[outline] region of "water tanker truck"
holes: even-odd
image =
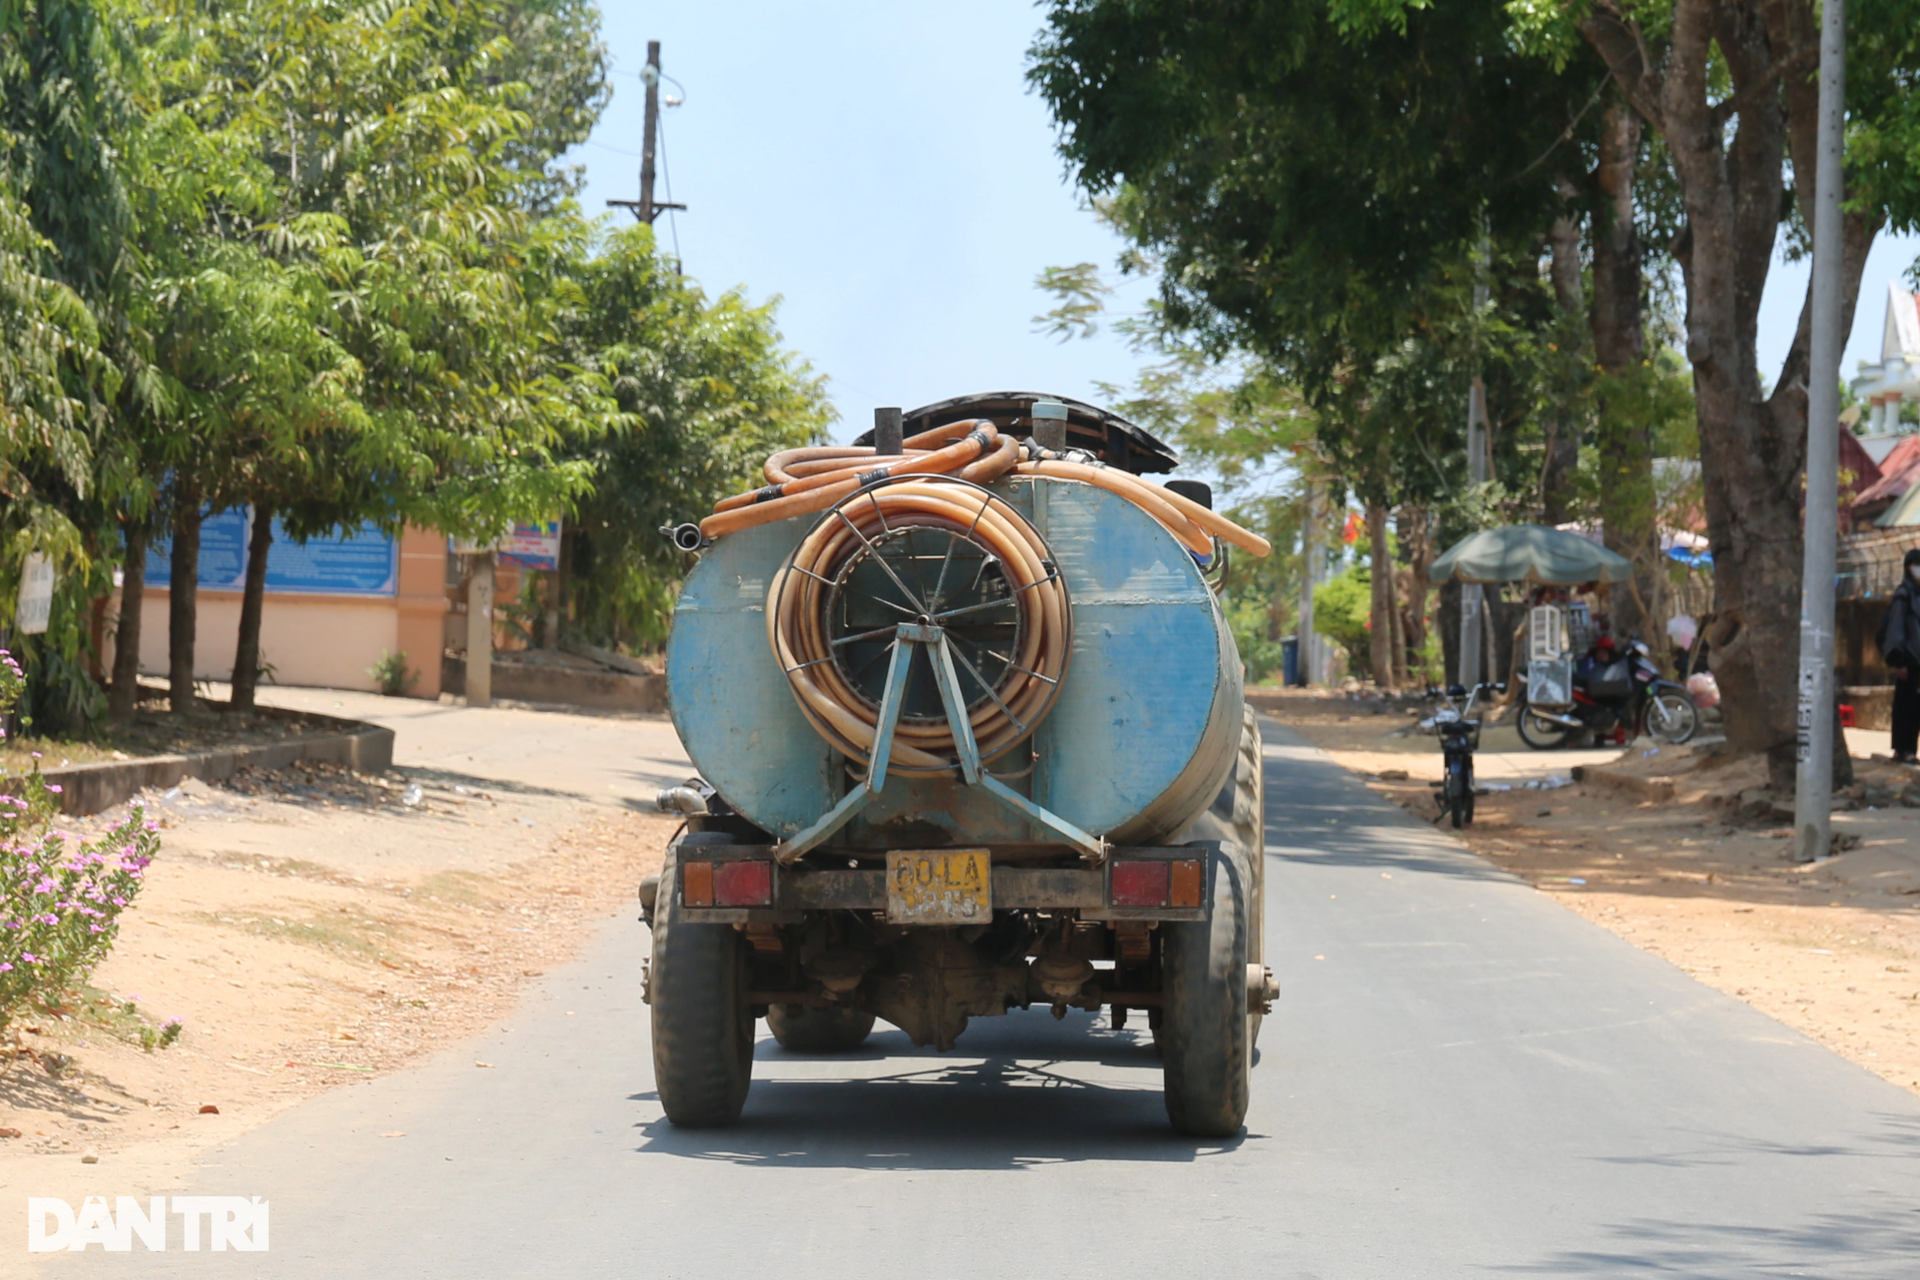
[[[920,1046],[950,1049],[971,1020],[1035,1006],[1109,1012],[1115,1028],[1142,1015],[1162,1056],[1167,1114],[1180,1133],[1218,1137],[1238,1132],[1248,1103],[1253,1043],[1276,990],[1262,957],[1263,831],[1260,733],[1243,697],[1241,664],[1212,582],[1229,554],[1266,554],[1265,542],[1212,511],[1204,484],[1144,480],[1178,461],[1158,439],[1111,413],[1061,397],[998,392],[877,416],[876,432],[851,446],[789,450],[766,461],[766,486],[724,501],[706,519],[664,531],[696,559],[678,599],[665,662],[672,721],[700,776],[660,797],[687,820],[640,895],[653,940],[646,981],[658,1098],[676,1126],[720,1126],[738,1120],[749,1090],[757,1019],[790,1051],[817,1054],[854,1050],[883,1018]]]

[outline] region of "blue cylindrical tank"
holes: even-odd
[[[1069,822],[1117,844],[1148,845],[1173,839],[1212,802],[1231,772],[1242,729],[1241,661],[1217,601],[1188,552],[1145,511],[1103,489],[1066,479],[1015,476],[991,486],[1031,522],[1048,544],[1072,600],[1073,646],[1058,700],[1030,740],[989,765],[1007,784]],[[665,666],[672,717],[689,757],[730,806],[778,838],[790,837],[829,810],[851,785],[850,764],[811,728],[769,646],[766,619],[768,584],[816,517],[803,517],[730,534],[706,550],[681,591]],[[895,777],[835,840],[851,848],[921,847],[953,843],[1042,844],[1056,839],[1018,811],[955,779]]]

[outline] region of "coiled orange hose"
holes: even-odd
[[[1068,661],[1071,622],[1065,591],[1037,532],[1006,501],[978,488],[931,478],[879,485],[839,509],[839,519],[822,520],[799,545],[771,584],[767,620],[770,642],[810,722],[845,755],[863,764],[870,758],[877,732],[878,706],[849,683],[828,630],[835,597],[860,559],[880,554],[875,544],[906,531],[934,530],[971,545],[999,566],[1018,625],[1018,643],[990,690],[967,711],[981,759],[993,760],[1027,736],[1052,704]],[[900,718],[888,760],[892,770],[921,776],[952,771],[957,751],[951,725],[945,719]],[[936,601],[923,601],[930,610],[917,620],[935,626],[947,622]],[[961,676],[969,673],[962,655],[954,649]],[[971,668],[975,681],[985,686],[984,674]]]
[[[938,428],[905,440],[903,453],[872,467],[878,456],[870,446],[830,446],[799,448],[774,454],[764,465],[768,486],[722,500],[699,528],[707,539],[777,520],[826,509],[881,476],[953,474],[982,485],[1009,473],[1078,480],[1107,489],[1147,511],[1195,556],[1211,557],[1214,537],[1263,558],[1272,552],[1269,541],[1184,496],[1119,469],[1063,458],[999,434],[991,422],[981,420]],[[953,434],[965,424],[969,434],[956,440]]]
[[[1108,489],[1150,513],[1191,551],[1200,556],[1210,556],[1213,550],[1210,533],[1261,558],[1271,554],[1269,541],[1170,489],[1149,483],[1126,471],[1069,461],[1045,458],[1019,464],[1015,472],[1025,475],[1047,475],[1081,480]]]
[[[722,500],[700,527],[702,535],[709,539],[776,520],[825,509],[878,478],[907,474],[957,474],[981,484],[1011,470],[1018,461],[1018,446],[1009,439],[1002,443],[997,429],[989,420],[976,420],[964,436],[933,451],[916,451],[887,459],[878,466],[861,467],[859,463],[880,461],[871,448],[849,451],[831,449],[786,451],[768,462],[769,486]],[[840,461],[839,467],[795,477],[773,462]],[[934,432],[914,437],[916,445],[930,440]],[[944,428],[938,438],[950,439],[954,427]],[[770,480],[776,473],[791,477],[782,481]],[[822,454],[841,454],[841,458],[821,458]]]

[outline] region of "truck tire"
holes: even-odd
[[[1163,1089],[1168,1116],[1177,1132],[1194,1137],[1231,1137],[1239,1132],[1249,1103],[1252,1031],[1248,1009],[1247,947],[1251,883],[1248,859],[1222,848],[1209,857],[1209,914],[1205,921],[1168,923],[1162,926],[1163,1015],[1158,1037],[1163,1057]]]
[[[686,923],[672,897],[677,891],[677,856],[669,855],[662,879],[663,899],[656,903],[650,983],[653,1058],[656,1090],[668,1120],[678,1127],[701,1128],[731,1125],[739,1119],[751,1082],[755,1020],[748,1002],[748,959],[745,938],[728,924]]]
[[[1208,841],[1233,842],[1245,855],[1249,874],[1247,952],[1249,965],[1264,966],[1264,884],[1265,858],[1263,742],[1255,708],[1247,704],[1243,709],[1242,735],[1233,770],[1212,804],[1174,843],[1191,844]],[[1250,993],[1251,1037],[1256,1044],[1265,1019]],[[1160,1040],[1159,1022],[1149,1017],[1156,1049]]]
[[[847,1052],[859,1047],[867,1039],[875,1023],[875,1014],[845,1007],[817,1008],[805,1005],[793,1006],[774,1004],[768,1011],[767,1022],[777,1042],[787,1051],[804,1054],[826,1054]]]

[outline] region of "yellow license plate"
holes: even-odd
[[[887,899],[887,920],[899,924],[957,925],[989,923],[992,915],[990,857],[987,849],[922,850],[896,850],[888,852]]]

